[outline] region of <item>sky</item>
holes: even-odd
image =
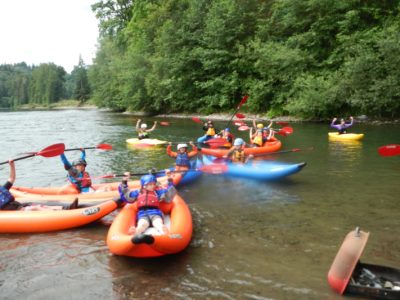
[[[0,0],[0,64],[11,64],[25,62],[29,65],[38,65],[42,63],[53,63],[64,68],[70,74],[74,66],[78,65],[80,54],[86,66],[92,64],[92,60],[95,56],[98,36],[98,22],[90,6],[98,0]]]

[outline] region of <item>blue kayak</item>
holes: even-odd
[[[220,173],[225,176],[230,177],[244,178],[263,181],[271,181],[278,180],[296,173],[300,171],[306,164],[305,162],[292,164],[283,162],[271,161],[253,161],[246,164],[237,164],[229,163],[217,164],[213,164],[214,157],[205,155],[203,155],[203,163],[206,165],[210,165],[215,166],[216,173]],[[218,172],[218,165],[222,166],[221,167],[221,172]]]
[[[185,185],[190,184],[198,179],[202,174],[202,173],[199,169],[203,165],[201,161],[199,160],[191,160],[190,163],[190,169],[186,172],[183,174],[182,178],[178,184],[177,187],[181,187]],[[160,172],[156,174],[158,178],[159,177],[165,176],[165,172]],[[172,171],[176,170],[174,169],[176,168],[173,167],[169,168]]]

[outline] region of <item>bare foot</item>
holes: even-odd
[[[133,235],[136,233],[136,227],[135,226],[131,226],[128,230],[128,234]]]

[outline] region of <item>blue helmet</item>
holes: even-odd
[[[234,142],[234,146],[240,146],[244,144],[244,140],[241,138],[236,138]]]
[[[86,167],[87,163],[84,159],[80,158],[78,160],[77,158],[74,162],[73,160],[73,165],[72,163],[73,166],[82,165]]]
[[[140,180],[141,184],[142,187],[148,184],[149,183],[153,182],[156,183],[157,181],[156,177],[153,175],[150,174],[142,176]]]
[[[225,128],[225,131],[230,132],[230,128]]]

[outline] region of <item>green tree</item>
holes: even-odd
[[[90,98],[90,87],[88,79],[87,70],[83,60],[80,56],[79,58],[79,62],[78,66],[75,66],[72,72],[74,79],[75,82],[75,86],[73,94],[74,99],[78,100],[82,103]]]

